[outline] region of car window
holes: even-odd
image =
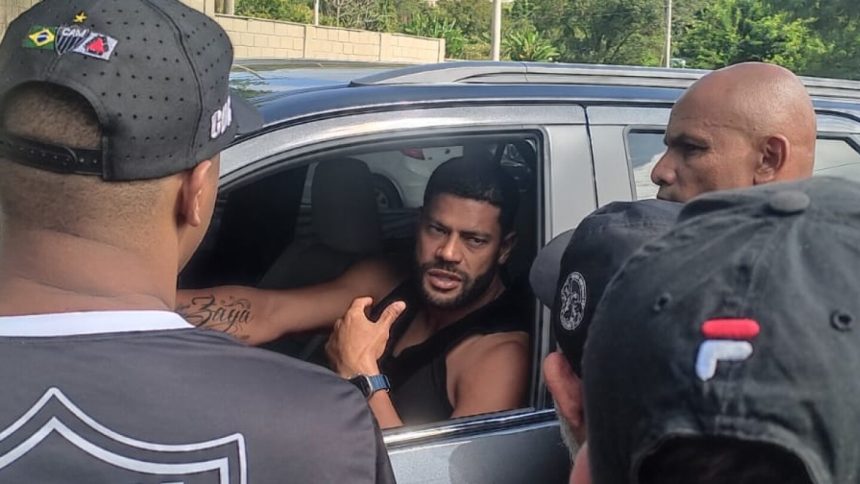
[[[295,289],[333,281],[357,263],[370,259],[383,259],[396,266],[401,274],[409,274],[416,266],[416,233],[425,190],[429,177],[439,165],[455,158],[496,163],[516,181],[520,208],[514,222],[518,241],[502,273],[519,329],[530,347],[535,344],[530,339],[539,312],[527,285],[527,273],[538,247],[540,194],[538,172],[541,166],[539,137],[531,133],[494,135],[419,138],[396,141],[385,139],[296,159],[285,158],[278,169],[254,176],[221,191],[214,222],[201,247],[212,249],[201,251],[182,275],[181,285],[243,284],[268,289]],[[328,367],[325,349],[327,334],[289,335],[264,347]],[[524,381],[523,402],[504,411],[530,407],[531,382]],[[529,356],[526,374],[534,374],[536,362]]]
[[[354,154],[353,157],[365,163],[371,169],[374,193],[380,209],[419,208],[422,204],[423,193],[426,182],[433,170],[443,162],[463,155],[464,150],[463,146],[409,146],[396,150],[388,150]],[[304,204],[309,205],[313,188],[312,181],[317,163],[310,165],[302,200]]]
[[[629,162],[637,199],[655,198],[658,187],[650,181],[650,172],[665,150],[663,143],[664,132],[657,130],[629,130],[626,136],[626,142]],[[814,172],[814,176],[836,176],[860,181],[860,151],[855,143],[850,139],[846,137],[823,135],[817,139]]]
[[[629,161],[636,195],[638,199],[656,198],[658,187],[651,180],[650,175],[654,165],[665,150],[663,139],[664,133],[660,131],[628,131],[626,140]]]
[[[856,181],[860,181],[860,154],[856,145],[845,138],[818,138],[816,146],[816,151],[815,174],[818,175],[842,177]]]

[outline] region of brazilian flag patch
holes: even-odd
[[[31,27],[22,44],[23,48],[44,49],[53,49],[56,37],[56,27],[51,27],[36,25]]]

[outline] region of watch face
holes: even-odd
[[[353,384],[360,390],[365,397],[369,397],[371,393],[371,387],[369,379],[366,375],[359,375],[348,380]]]
[[[388,391],[390,388],[390,384],[386,376],[380,374],[371,376],[363,375],[359,375],[348,380],[357,387],[358,387],[365,397],[369,398],[374,393],[380,390],[384,390]]]

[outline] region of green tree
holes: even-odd
[[[811,19],[809,25],[830,47],[829,53],[811,58],[803,72],[809,75],[860,79],[860,9],[856,0],[767,0],[772,7],[788,14],[792,19]]]
[[[382,12],[379,9],[379,2],[376,0],[321,0],[321,5],[325,15],[323,23],[339,27],[359,29],[368,29],[380,23],[380,16]]]
[[[524,31],[514,31],[504,38],[502,44],[504,55],[508,58],[515,61],[552,61],[558,59],[559,52],[548,39],[542,38],[535,30],[526,30]]]
[[[459,30],[468,38],[474,40],[478,39],[485,33],[489,32],[491,28],[492,16],[492,2],[489,0],[439,0],[436,4],[435,9],[439,16],[449,21],[454,21]]]
[[[810,27],[811,19],[791,19],[787,13],[776,11],[761,0],[715,0],[700,11],[687,29],[678,36],[677,51],[679,56],[685,58],[689,67],[717,68],[743,61],[755,60],[773,62],[796,71],[802,71],[813,57],[824,55],[828,52],[828,47]]]
[[[312,22],[313,14],[312,3],[305,0],[237,0],[235,8],[236,15],[250,17],[306,23]]]
[[[456,21],[446,19],[433,12],[428,15],[417,15],[408,23],[403,27],[404,33],[420,36],[438,38],[444,38],[446,41],[446,56],[450,58],[462,58],[464,53],[464,48],[466,44],[466,39],[463,33],[456,25]]]
[[[410,22],[415,16],[422,15],[429,15],[431,8],[425,0],[376,0],[379,7],[381,21],[377,27],[371,29],[387,32],[403,32],[404,26]]]
[[[663,35],[663,0],[567,0],[562,11],[563,24],[562,28],[563,58],[568,61],[613,64],[653,64],[659,62]]]

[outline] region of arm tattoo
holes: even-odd
[[[176,311],[194,326],[207,328],[222,331],[242,339],[248,339],[247,335],[241,333],[242,325],[248,324],[252,320],[251,303],[248,299],[237,299],[231,296],[220,299],[216,299],[215,295],[193,297],[190,303],[178,306]]]

